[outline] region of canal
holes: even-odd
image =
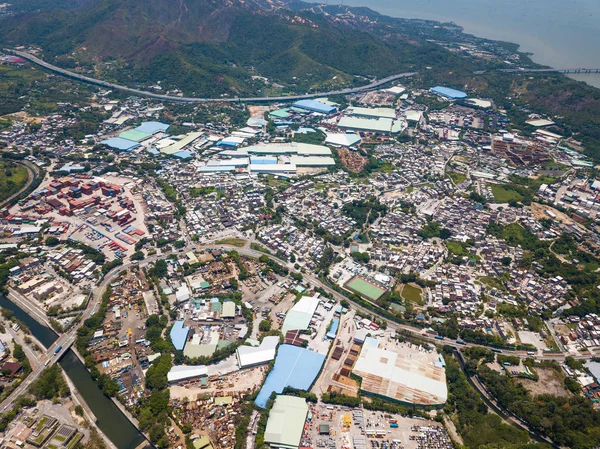
[[[153,447],[113,402],[113,401],[104,395],[85,367],[73,352],[73,350],[68,350],[61,359],[59,363],[97,419],[97,425],[118,449],[135,449],[145,441],[147,442],[146,448]],[[30,329],[32,335],[40,341],[47,349],[58,338],[56,333],[51,329],[39,323],[16,305],[0,294],[0,306],[9,310]]]

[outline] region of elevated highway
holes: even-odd
[[[100,86],[111,89],[121,90],[133,94],[148,97],[159,100],[175,102],[190,103],[229,102],[262,102],[285,101],[293,101],[333,95],[343,95],[362,92],[373,89],[402,78],[413,76],[417,72],[409,72],[393,75],[371,83],[367,85],[351,88],[322,92],[310,93],[299,95],[264,97],[225,97],[213,98],[173,96],[154,93],[109,82],[90,77],[67,70],[61,68],[46,62],[29,53],[21,51],[9,49],[5,49],[5,51],[15,54],[53,72],[76,80]]]

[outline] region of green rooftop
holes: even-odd
[[[139,131],[133,130],[129,130],[121,133],[119,136],[121,138],[137,142],[139,142],[149,137],[151,135],[150,134]]]

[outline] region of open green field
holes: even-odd
[[[492,277],[487,276],[479,278],[481,282],[491,288],[497,288],[497,289],[502,291],[506,291],[506,288],[500,279],[496,277]]]
[[[246,240],[238,238],[227,238],[214,242],[217,244],[229,245],[239,247],[243,247],[247,242]]]
[[[424,302],[422,298],[422,290],[418,287],[407,284],[402,288],[401,296],[408,301],[414,304],[418,304],[422,305]]]
[[[512,200],[519,201],[523,200],[523,196],[516,191],[507,189],[502,186],[498,184],[488,184],[491,188],[494,198],[497,203],[506,203]]]
[[[455,184],[459,184],[465,181],[467,176],[461,173],[449,171],[447,174],[454,182]]]
[[[371,283],[358,276],[355,276],[349,281],[345,284],[345,287],[359,294],[364,296],[373,301],[377,300],[380,297],[386,292],[386,290]]]
[[[467,256],[470,254],[464,247],[461,243],[454,241],[449,240],[445,242],[445,243],[451,253],[456,255],[459,256]]]
[[[4,201],[22,188],[27,183],[28,177],[28,172],[25,167],[7,162],[0,162],[0,201]]]

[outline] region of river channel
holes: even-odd
[[[146,439],[112,401],[104,395],[85,367],[70,348],[61,359],[59,363],[97,419],[96,423],[101,430],[113,443],[119,449],[134,449],[141,445]],[[56,333],[49,328],[37,322],[16,305],[0,294],[0,306],[10,310],[29,328],[33,336],[41,342],[47,349],[58,338]],[[148,441],[146,449],[153,447]]]

